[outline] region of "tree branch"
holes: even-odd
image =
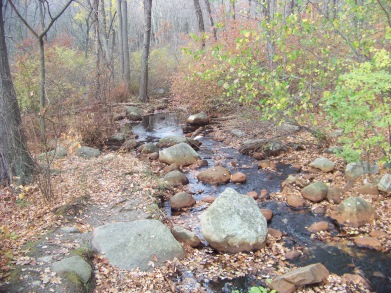
[[[38,37],[39,38],[41,38],[47,34],[47,33],[50,29],[54,23],[64,12],[73,1],[74,0],[69,0],[67,3],[59,13],[53,18],[51,18],[51,20],[47,27],[46,28]]]
[[[391,18],[389,13],[382,3],[381,2],[380,0],[377,0],[378,3],[382,9],[385,14],[386,15],[389,26],[391,29]]]
[[[38,35],[31,27],[19,12],[11,0],[8,1],[12,8],[19,18],[33,35],[37,38],[39,37]]]

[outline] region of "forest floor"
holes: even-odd
[[[86,245],[93,229],[106,223],[149,218],[158,218],[167,224],[173,224],[154,203],[154,196],[158,191],[156,187],[162,166],[159,162],[139,157],[134,151],[130,153],[105,151],[99,158],[83,159],[73,154],[55,161],[53,167],[59,171],[52,175],[53,197],[50,203],[43,200],[38,184],[14,188],[4,187],[0,189],[0,248],[0,291],[13,292],[23,288],[20,292],[61,292],[62,279],[49,269],[51,262],[61,259]],[[207,292],[204,285],[213,280],[250,275],[266,284],[267,280],[291,270],[295,266],[286,260],[285,253],[289,250],[285,247],[281,238],[268,237],[266,247],[257,252],[232,254],[216,253],[209,247],[195,248],[185,247],[187,258],[170,262],[149,272],[132,271],[127,272],[110,265],[103,256],[94,255],[92,261],[96,285],[94,292]],[[304,170],[308,170],[308,164],[314,159],[321,156],[329,157],[336,162],[336,171],[329,173],[312,172],[313,178],[342,188],[348,184],[343,175],[346,164],[335,156],[323,153],[324,146],[320,146],[315,139],[305,132],[285,133],[281,128],[260,122],[254,118],[254,113],[249,110],[221,119],[215,119],[211,125],[213,129],[211,136],[237,149],[247,139],[279,137],[282,141],[299,143],[304,146],[305,151],[289,151],[271,159],[274,161],[299,166]],[[360,228],[348,228],[344,230],[345,235],[368,235],[371,230],[381,230],[389,236],[381,240],[384,252],[391,250],[391,198],[381,194],[377,196],[363,195],[376,209],[379,216],[377,220]],[[296,292],[371,292],[360,283],[355,283],[331,273],[326,283],[301,289]],[[344,194],[343,199],[353,194],[356,186],[376,179],[369,176],[352,184]],[[313,236],[323,240],[336,240],[327,232],[320,232]],[[270,195],[271,200],[286,201],[286,194],[278,192]],[[245,135],[239,139],[230,134],[231,129],[241,130]],[[321,206],[328,208],[334,204],[327,202],[310,205],[310,209]],[[81,233],[71,234],[64,232],[67,227],[76,228]],[[388,170],[381,169],[381,175]],[[294,189],[289,191],[300,193]]]

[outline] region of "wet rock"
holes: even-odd
[[[172,171],[168,173],[163,177],[163,181],[167,184],[171,186],[178,186],[185,185],[189,183],[189,181],[185,174],[177,170],[176,171]]]
[[[337,204],[341,203],[342,199],[342,193],[343,193],[341,189],[337,187],[332,187],[328,189],[327,193],[327,197],[328,201],[332,202],[333,203]]]
[[[258,198],[262,200],[266,200],[270,199],[270,195],[268,191],[266,189],[262,189],[260,193]]]
[[[329,224],[327,221],[322,221],[314,223],[307,229],[307,230],[313,233],[319,232],[322,231],[328,231],[330,229]]]
[[[75,153],[79,156],[81,157],[88,158],[94,158],[98,157],[101,153],[99,149],[93,148],[87,146],[83,146],[78,149],[77,149]]]
[[[368,223],[374,219],[376,215],[375,213],[375,209],[367,202],[365,200],[358,197],[349,197],[342,202],[338,207],[338,210],[330,213],[330,216],[337,221],[340,225],[347,225],[357,227],[364,225]]]
[[[379,170],[378,166],[374,164],[372,165],[371,165],[367,162],[362,162],[358,163],[349,163],[346,167],[345,172],[345,176],[347,179],[354,180],[361,176],[365,175],[366,174],[376,174],[380,171]]]
[[[216,198],[212,196],[207,196],[205,197],[201,200],[207,203],[212,203],[214,202]]]
[[[234,183],[245,183],[246,181],[246,176],[245,174],[241,172],[238,172],[231,175],[231,181]]]
[[[227,188],[209,207],[201,216],[201,231],[205,238],[212,247],[219,251],[233,252],[252,251],[264,247],[267,234],[267,223],[265,218],[261,213],[255,201],[251,197],[237,193],[233,188]]]
[[[273,214],[272,210],[268,209],[260,209],[260,210],[262,214],[265,218],[267,221],[268,222],[272,219],[273,215]]]
[[[293,175],[289,175],[281,184],[281,189],[283,189],[287,186],[292,185],[295,183],[296,183],[297,177]]]
[[[181,136],[171,135],[173,136],[168,136],[160,139],[157,145],[160,148],[165,148],[170,147],[177,144],[182,143],[186,143],[193,147],[197,148],[198,147],[201,145],[201,142],[194,139]]]
[[[356,189],[356,192],[359,194],[378,195],[379,194],[377,185],[372,184],[366,184],[362,186],[361,186]]]
[[[312,210],[312,213],[316,215],[323,216],[326,212],[327,211],[326,207],[317,206],[313,206],[311,210]]]
[[[287,198],[287,202],[290,207],[297,208],[302,208],[306,206],[307,204],[305,200],[301,196],[292,194],[294,195],[289,195]]]
[[[342,279],[343,277],[349,284],[350,282],[356,285],[360,285],[364,287],[365,289],[370,290],[371,290],[371,288],[370,284],[366,279],[361,276],[357,274],[351,274],[345,273],[347,274],[342,275]]]
[[[321,182],[314,182],[309,185],[303,189],[302,190],[302,196],[307,199],[313,202],[319,202],[325,199],[327,195],[328,189],[328,187],[325,183]]]
[[[190,165],[197,161],[199,157],[198,153],[186,143],[180,143],[165,149],[159,152],[159,161],[169,164],[173,164],[174,163],[178,165],[179,166],[183,166]]]
[[[134,139],[129,139],[125,141],[122,146],[123,149],[129,152],[130,151],[136,149],[138,145],[138,142]]]
[[[149,154],[157,152],[159,152],[159,148],[153,143],[149,142],[151,143],[147,143],[142,146],[141,153],[144,154]]]
[[[190,207],[196,204],[196,202],[192,195],[185,192],[180,192],[171,197],[170,199],[170,203],[171,209],[177,210],[178,209]]]
[[[335,163],[328,159],[321,157],[323,158],[318,158],[311,162],[309,165],[312,167],[319,169],[324,172],[329,172],[333,171],[335,167]]]
[[[288,260],[294,260],[300,257],[303,254],[299,251],[295,250],[292,250],[288,252],[283,256]]]
[[[372,230],[369,234],[369,236],[378,238],[379,239],[390,239],[391,237],[390,235],[383,231],[377,230]]]
[[[384,192],[389,193],[391,192],[391,175],[389,174],[385,174],[380,180],[377,187],[378,187],[379,190]]]
[[[256,191],[251,191],[249,192],[245,195],[249,196],[255,200],[258,199],[258,195]]]
[[[324,265],[320,263],[316,263],[308,266],[295,269],[285,274],[275,277],[271,282],[271,287],[276,290],[280,293],[290,292],[294,292],[298,286],[310,285],[319,283],[323,281],[326,281],[329,275],[329,271],[327,269]]]
[[[72,272],[76,274],[83,282],[85,284],[87,284],[91,278],[92,274],[93,271],[91,267],[84,259],[79,256],[73,256],[64,259],[60,261],[56,262],[51,265],[51,270],[57,273],[61,273]]]
[[[168,228],[159,221],[155,220],[137,220],[130,222],[122,222],[100,226],[93,231],[93,235],[92,244],[97,251],[105,255],[111,264],[125,270],[131,270],[137,268],[143,271],[152,270],[151,261],[156,267],[162,264],[167,260],[184,257],[185,253],[177,240],[173,236]]]
[[[126,113],[126,117],[130,120],[133,121],[137,121],[142,120],[142,110],[139,108],[131,106],[129,106],[125,108]]]
[[[373,250],[381,251],[382,249],[382,245],[380,241],[377,238],[373,237],[364,236],[360,236],[358,237],[354,237],[353,240],[354,244],[358,247],[364,248],[375,249]]]
[[[258,168],[263,169],[271,167],[270,166],[270,162],[271,164],[270,160],[263,160],[258,163]]]
[[[195,233],[182,227],[178,226],[173,226],[172,230],[171,231],[176,240],[180,242],[190,246],[194,248],[199,246],[201,245],[201,241],[200,240]]]
[[[209,124],[209,120],[210,120],[208,116],[205,112],[202,112],[195,114],[188,117],[187,122],[188,124],[193,125],[204,125]]]
[[[268,228],[268,235],[269,235],[275,238],[279,238],[278,239],[282,237],[283,235],[284,234],[280,231],[276,229],[272,228]]]
[[[208,169],[199,173],[197,176],[198,180],[199,180],[204,183],[213,184],[224,184],[229,182],[231,177],[231,174],[229,170],[221,166],[216,166]]]

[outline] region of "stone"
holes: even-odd
[[[288,260],[294,260],[300,257],[301,257],[302,253],[300,251],[294,250],[292,250],[288,252],[283,256]]]
[[[327,211],[326,207],[320,206],[313,206],[311,209],[312,213],[316,215],[323,216],[326,212]]]
[[[61,232],[66,233],[81,233],[81,232],[79,228],[74,226],[69,226],[71,227],[61,227],[60,230]]]
[[[197,176],[198,180],[199,180],[204,183],[213,184],[224,184],[229,182],[231,177],[231,174],[229,170],[221,166],[216,166],[208,169],[199,173]]]
[[[163,178],[163,182],[171,186],[180,186],[185,185],[189,183],[189,181],[185,174],[177,170],[176,171],[172,171],[166,174]]]
[[[356,190],[357,193],[360,194],[374,195],[378,195],[379,194],[378,187],[376,185],[372,184],[366,184],[362,186],[359,186]]]
[[[357,197],[349,197],[342,202],[338,207],[337,211],[331,212],[330,217],[337,221],[340,225],[347,225],[355,227],[359,227],[368,223],[375,219],[376,215],[375,210],[368,202],[361,198]]]
[[[199,112],[201,113],[194,114],[188,117],[187,122],[188,124],[193,125],[205,125],[209,124],[210,119],[209,119],[208,115],[204,112]]]
[[[251,191],[246,194],[251,197],[255,200],[258,198],[258,195],[256,191]]]
[[[142,120],[142,110],[139,108],[131,106],[127,106],[125,109],[126,113],[126,116],[129,120],[133,121],[137,121]]]
[[[319,202],[323,200],[327,197],[328,187],[325,183],[321,182],[314,182],[302,189],[302,196],[307,199],[313,202]]]
[[[289,175],[281,184],[281,189],[283,189],[288,186],[293,185],[295,182],[296,184],[297,177],[293,175]]]
[[[268,222],[272,219],[273,215],[273,214],[272,210],[268,209],[260,209],[260,210],[262,214],[265,218],[267,221]]]
[[[361,176],[365,175],[366,174],[377,174],[379,171],[379,167],[375,164],[371,165],[367,162],[363,161],[365,162],[355,163],[350,163],[346,166],[345,171],[345,176],[347,179],[354,180]]]
[[[333,171],[335,167],[335,163],[328,159],[321,157],[323,158],[318,158],[311,162],[309,165],[312,167],[319,169],[324,172],[329,172]]]
[[[378,238],[379,239],[390,239],[391,237],[390,235],[383,231],[377,230],[372,230],[369,234],[369,236]]]
[[[306,206],[307,204],[305,200],[301,196],[293,194],[294,195],[289,195],[287,198],[287,202],[290,207],[297,208],[302,208]]]
[[[76,155],[77,155],[84,158],[94,158],[98,157],[101,153],[99,149],[93,148],[87,146],[83,146],[81,147],[75,151]]]
[[[151,153],[147,155],[148,159],[153,160],[157,160],[159,157],[159,153],[157,152],[153,152],[155,153]]]
[[[329,201],[333,203],[338,204],[342,202],[342,193],[343,193],[341,189],[337,187],[330,187],[327,192],[327,196],[326,196],[328,200]]]
[[[192,195],[188,193],[184,192],[180,192],[171,197],[170,199],[170,203],[171,209],[175,209],[173,210],[190,207],[196,204],[196,202]]]
[[[284,234],[280,231],[276,229],[272,228],[268,228],[268,235],[269,235],[275,238],[281,238],[283,235]]]
[[[182,143],[186,143],[197,148],[198,147],[201,145],[201,142],[192,138],[189,138],[181,136],[172,135],[160,139],[157,145],[160,148],[165,148],[170,147],[177,144]]]
[[[178,226],[173,226],[172,230],[171,231],[176,240],[180,242],[190,246],[194,248],[198,247],[202,244],[200,240],[195,233],[182,227]]]
[[[76,274],[83,282],[83,283],[87,284],[91,278],[93,271],[89,263],[87,263],[84,259],[79,256],[73,256],[64,259],[60,261],[56,262],[51,265],[51,270],[57,273],[61,273],[72,272]]]
[[[263,160],[258,163],[258,168],[263,169],[269,168],[270,166],[270,160]]]
[[[180,244],[174,237],[167,227],[157,220],[137,220],[130,222],[121,222],[105,225],[94,229],[92,237],[92,243],[94,247],[99,253],[104,254],[111,264],[125,270],[131,270],[137,268],[143,271],[153,270],[154,267],[161,265],[167,260],[172,260],[175,258],[181,258],[185,256],[185,252]]]
[[[127,151],[128,151],[128,152],[137,148],[138,144],[138,142],[134,139],[130,139],[126,140],[122,145],[122,148]]]
[[[108,146],[113,148],[114,147],[118,147],[122,146],[126,139],[125,135],[122,133],[116,133],[108,139],[105,143]]]
[[[384,175],[383,175],[379,182],[377,186],[379,190],[384,192],[389,193],[391,192],[391,174],[386,174]]]
[[[324,153],[331,154],[337,154],[342,152],[343,150],[343,148],[342,147],[334,146],[332,147],[326,148],[324,151]]]
[[[179,166],[185,166],[190,165],[194,163],[198,160],[199,160],[199,156],[197,152],[187,144],[185,143],[180,143],[173,146],[167,148],[159,152],[159,161],[169,164],[173,164],[174,163],[178,165]]]
[[[210,196],[206,196],[201,200],[207,203],[213,203],[216,199],[216,197]]]
[[[276,290],[280,293],[288,292],[294,292],[297,287],[302,286],[320,283],[321,282],[326,281],[329,275],[329,271],[327,269],[324,265],[320,263],[316,263],[308,266],[295,269],[289,272],[282,275],[276,277],[272,279],[271,283],[271,287]],[[294,287],[292,291],[292,285]]]
[[[370,290],[371,290],[371,286],[369,282],[364,278],[361,276],[357,274],[351,274],[345,273],[347,274],[343,274],[342,277],[343,278],[349,283],[350,282],[356,285],[360,285],[364,287],[365,289]]]
[[[269,192],[265,189],[262,189],[259,195],[259,198],[263,200],[266,200],[270,198]]]
[[[245,183],[246,181],[246,176],[245,174],[241,172],[238,172],[231,175],[231,181],[234,183]]]
[[[151,143],[147,143],[142,146],[141,153],[144,154],[149,154],[157,152],[159,152],[159,148],[153,143],[149,142]]]
[[[219,251],[236,253],[237,252],[258,250],[265,246],[267,234],[267,223],[265,218],[260,211],[255,201],[251,198],[245,195],[240,194],[231,188],[227,188],[209,207],[200,217],[201,231],[204,237],[212,247]]]
[[[242,131],[237,129],[233,129],[229,131],[231,132],[230,133],[235,136],[241,138],[239,137],[244,137],[245,135],[246,134]]]
[[[314,223],[309,227],[308,226],[307,230],[313,233],[319,232],[322,231],[328,231],[330,229],[329,224],[327,221],[322,221]]]
[[[365,248],[373,249],[379,251],[383,250],[382,249],[382,245],[380,241],[376,238],[375,237],[361,236],[357,236],[359,237],[354,237],[353,240],[354,244],[358,247]]]
[[[39,154],[37,158],[40,160],[44,160],[48,155],[49,160],[52,160],[54,158],[59,159],[63,158],[67,156],[67,151],[65,148],[58,146],[55,149],[46,153],[43,153]]]
[[[173,164],[167,166],[163,169],[164,173],[168,173],[172,171],[179,170],[179,166],[177,164],[173,163]]]

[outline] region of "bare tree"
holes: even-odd
[[[152,0],[144,0],[144,35],[143,48],[142,59],[141,74],[139,94],[139,100],[146,102],[148,101],[148,73],[149,53],[150,49],[151,29]]]
[[[50,17],[50,21],[48,25],[39,33],[34,30],[23,16],[19,12],[13,2],[14,1],[8,0],[9,3],[19,18],[33,35],[37,38],[39,44],[40,58],[40,125],[41,137],[44,141],[46,131],[45,122],[45,114],[47,109],[45,85],[46,81],[45,53],[45,48],[44,46],[45,42],[45,38],[48,32],[56,21],[65,11],[68,7],[74,0],[68,0],[64,7],[60,10],[56,16],[52,17],[50,11],[49,4],[45,1],[46,6]]]
[[[211,8],[210,2],[209,0],[205,0],[205,2],[209,18],[211,27],[212,28],[213,34],[215,41],[217,41],[217,33],[216,28],[214,24],[214,21]]]
[[[205,28],[203,18],[202,10],[200,5],[199,0],[194,0],[195,11],[198,23],[199,32],[202,34],[205,32]],[[202,40],[202,47],[205,47],[205,42],[203,36],[201,36]]]
[[[31,180],[34,169],[34,163],[28,151],[22,129],[21,117],[14,87],[11,77],[4,31],[3,10],[3,1],[0,0],[0,74],[1,78],[0,83],[0,166],[0,184],[8,183],[12,183],[15,176],[19,178],[19,184],[23,184]]]

